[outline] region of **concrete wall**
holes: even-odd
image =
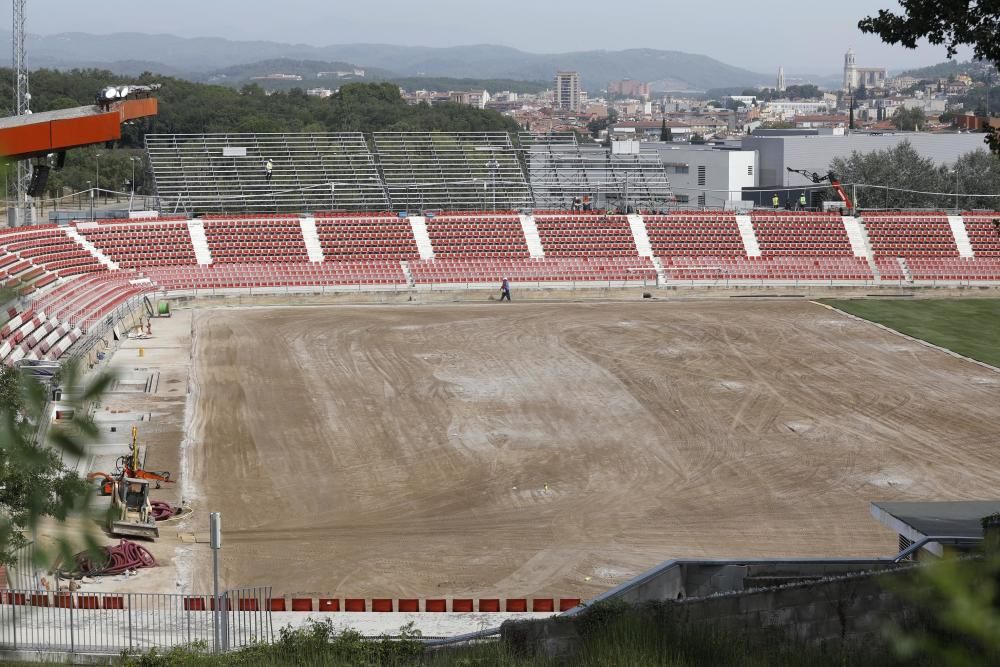
[[[858,645],[878,637],[888,622],[906,623],[916,615],[912,606],[884,584],[906,574],[898,569],[892,572],[864,572],[790,585],[663,603],[661,622],[673,624],[699,624],[730,632],[747,633],[778,631],[790,638],[813,643],[851,644]],[[501,629],[502,639],[525,654],[561,657],[573,655],[582,645],[581,629],[585,621],[579,615],[535,621],[505,623]],[[723,578],[740,578],[737,569],[722,569],[716,574]],[[670,580],[656,581],[665,593],[670,591]]]

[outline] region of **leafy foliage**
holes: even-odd
[[[880,10],[878,15],[865,17],[858,24],[862,32],[878,35],[885,43],[898,44],[914,50],[921,39],[925,39],[932,44],[945,46],[949,59],[954,56],[960,46],[972,46],[974,57],[1000,67],[1000,41],[997,37],[1000,32],[1000,5],[995,2],[940,2],[933,0],[899,0],[904,13],[899,14],[889,10]],[[986,142],[994,153],[1000,154],[1000,132],[993,130],[987,133]]]
[[[45,442],[39,442],[37,437],[39,426],[44,426],[46,401],[45,388],[33,381],[24,378],[13,368],[0,364],[0,563],[9,565],[15,561],[17,551],[27,543],[25,533],[37,530],[46,516],[61,522],[86,512],[91,494],[88,486],[76,473],[64,467],[61,456],[80,457],[85,443],[97,436],[94,422],[84,416],[83,406],[99,397],[111,380],[107,375],[100,376],[78,391],[78,397],[67,401],[68,406],[76,411],[76,419],[68,423],[50,425],[46,430]],[[81,533],[66,531],[56,540],[56,548],[62,556],[69,557],[82,540],[89,549],[97,545],[92,531],[85,530]],[[62,379],[66,387],[81,387],[82,381],[74,367],[66,367]],[[35,555],[39,561],[49,560],[51,555],[36,544]]]
[[[972,152],[961,157],[950,167],[935,165],[933,161],[920,155],[909,142],[904,141],[893,148],[865,153],[854,152],[847,158],[836,158],[829,167],[840,177],[841,183],[858,185],[855,206],[859,208],[950,208],[956,205],[955,192],[960,193],[957,203],[960,208],[1000,209],[1000,197],[988,198],[961,197],[961,194],[981,194],[1000,195],[1000,158],[983,150]],[[922,194],[936,192],[946,193],[942,195]]]
[[[907,108],[902,106],[897,109],[892,118],[893,125],[899,130],[906,131],[915,131],[926,126],[926,116],[922,108]]]

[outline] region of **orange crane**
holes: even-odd
[[[848,210],[853,210],[853,203],[842,186],[837,176],[833,171],[829,171],[826,175],[821,175],[816,172],[810,172],[806,170],[793,169],[788,166],[787,171],[792,173],[796,173],[805,177],[815,184],[821,184],[828,181],[830,185],[837,194]]]

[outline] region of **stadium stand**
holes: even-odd
[[[735,214],[716,211],[692,211],[663,216],[659,215],[645,216],[644,219],[654,255],[667,257],[680,256],[745,257],[746,253]]]
[[[382,132],[373,134],[375,150],[391,204],[397,210],[449,209],[454,210],[513,210],[532,206],[531,193],[515,149],[507,133],[400,133]]]
[[[94,224],[80,222],[75,226],[80,234],[123,269],[195,263],[195,255],[188,227],[186,222],[135,222],[107,221]]]
[[[626,202],[635,207],[654,210],[662,207],[672,200],[672,193],[668,177],[658,152],[631,154],[616,154],[603,152],[583,151],[572,133],[535,136],[528,133],[520,133],[519,138],[523,162],[529,176],[536,208],[568,208],[574,198],[589,194],[595,207],[623,207]]]
[[[359,133],[290,133],[270,134],[146,135],[146,147],[162,207],[170,211],[184,211],[196,214],[213,212],[220,213],[337,209],[361,211],[389,209],[389,203],[373,156],[363,135]],[[271,178],[266,178],[265,165],[271,159],[274,165]]]
[[[253,216],[244,218],[204,219],[204,230],[214,263],[279,263],[308,261],[308,255],[298,218]]]
[[[946,215],[942,213],[904,213],[873,213],[863,215],[863,223],[868,232],[875,257],[958,257],[958,249]]]
[[[366,216],[354,215],[340,215],[332,213],[317,213],[315,221],[317,232],[326,261],[345,260],[407,260],[420,258],[409,220],[390,213]]]
[[[374,259],[362,261],[337,261],[318,264],[305,262],[282,264],[227,264],[193,267],[161,267],[149,270],[145,273],[165,290],[202,290],[262,288],[283,288],[335,286],[388,286],[405,287],[408,283],[399,261]]]
[[[583,257],[638,257],[638,251],[626,216],[616,215],[552,215],[536,215],[534,219],[546,257],[578,256]]]
[[[1000,212],[968,212],[963,214],[963,220],[976,258],[1000,257]]]

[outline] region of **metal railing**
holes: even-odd
[[[211,595],[195,596],[155,593],[41,592],[26,590],[0,591],[0,648],[11,650],[38,650],[95,653],[145,652],[151,649],[167,649],[180,646],[201,645],[220,651],[234,650],[274,639],[270,608],[271,588],[231,589],[220,596],[221,603],[215,605]]]

